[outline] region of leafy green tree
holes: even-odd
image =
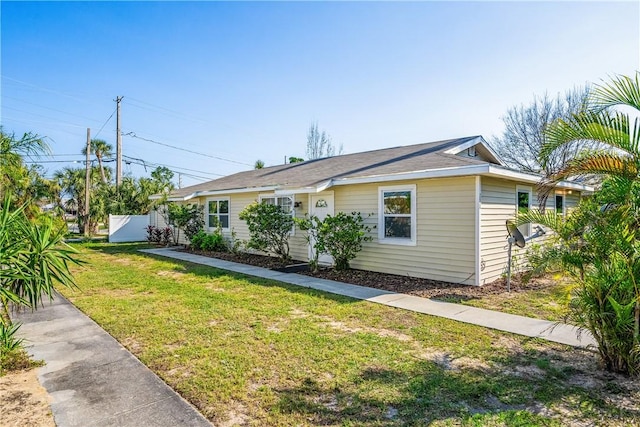
[[[91,152],[95,155],[97,160],[98,160],[101,179],[104,184],[108,183],[107,175],[105,173],[105,169],[103,165],[103,159],[112,157],[113,151],[113,147],[105,141],[101,139],[92,139],[90,142],[90,146]],[[86,145],[82,150],[82,154],[85,155],[87,154],[87,150]]]
[[[528,219],[548,226],[558,232],[559,242],[555,249],[567,271],[575,277],[579,285],[571,301],[569,320],[589,330],[596,339],[603,364],[608,370],[630,374],[640,373],[640,293],[637,280],[640,276],[640,123],[636,117],[640,112],[640,92],[639,73],[633,77],[623,76],[614,77],[609,84],[595,86],[588,110],[554,122],[547,127],[540,160],[542,167],[548,166],[557,151],[573,144],[581,144],[585,149],[563,163],[549,178],[551,183],[568,178],[587,175],[599,175],[604,177],[602,188],[592,199],[581,203],[578,209],[569,216],[566,223],[543,215]]]
[[[193,204],[179,204],[171,202],[166,205],[159,207],[158,212],[163,216],[165,223],[169,225],[173,231],[174,245],[179,243],[180,230],[183,230],[186,238],[190,241],[195,235],[204,230],[204,216],[203,214],[204,206]]]
[[[303,158],[295,157],[292,156],[291,158],[290,156],[288,160],[290,164],[302,162],[304,162],[304,160]]]
[[[265,165],[264,161],[257,159],[254,165],[254,169],[263,169]]]
[[[79,168],[70,168],[68,167],[54,173],[54,178],[57,182],[61,190],[62,194],[66,196],[66,200],[63,204],[62,208],[66,210],[77,211],[77,221],[80,233],[84,233],[86,227],[88,227],[90,233],[95,233],[97,229],[98,221],[104,221],[106,215],[105,205],[105,201],[95,189],[101,185],[100,174],[99,168],[93,166],[90,171],[90,198],[89,203],[90,211],[85,213],[85,192],[86,170]]]
[[[247,223],[250,235],[250,239],[248,243],[248,247],[266,252],[270,252],[280,257],[284,263],[290,260],[288,239],[294,224],[293,218],[279,206],[265,203],[254,202],[243,209],[240,213],[239,218]]]
[[[55,182],[44,178],[41,167],[36,165],[29,166],[25,163],[26,159],[36,159],[43,155],[49,154],[49,149],[46,143],[39,137],[31,133],[25,133],[20,139],[13,134],[6,133],[0,126],[0,200],[4,200],[5,195],[10,194],[12,206],[16,207],[26,204],[25,213],[31,217],[37,216],[40,212],[39,204],[56,201],[59,191]]]

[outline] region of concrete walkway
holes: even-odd
[[[212,426],[206,419],[105,331],[61,296],[56,296],[52,304],[46,304],[34,312],[19,313],[14,319],[22,323],[19,334],[25,338],[26,349],[36,358],[44,360],[47,364],[38,371],[39,380],[52,398],[51,408],[57,427],[83,427],[106,426],[137,427]]]
[[[174,250],[170,248],[140,250],[143,252],[209,266],[262,278],[274,279],[286,283],[301,286],[412,311],[459,321],[521,335],[540,338],[550,341],[582,348],[595,346],[595,341],[589,332],[569,325],[457,304],[449,303],[398,293],[322,279],[291,273],[283,273],[259,267],[236,263]]]

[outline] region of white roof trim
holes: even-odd
[[[223,190],[201,191],[197,191],[181,197],[169,197],[166,201],[186,201],[196,197],[200,197],[222,195],[230,194],[247,193],[254,192],[273,191],[277,189],[277,186],[269,186],[265,187],[253,187]],[[154,195],[149,197],[155,200],[161,198]]]
[[[462,144],[456,146],[444,152],[446,154],[450,154],[455,155],[467,149],[479,144],[483,146],[490,154],[494,159],[498,163],[503,166],[506,166],[506,164],[487,142],[486,142],[482,136],[478,136]]]
[[[336,179],[332,180],[323,186],[318,188],[318,192],[334,186],[385,182],[405,180],[476,175],[492,176],[535,184],[541,181],[542,176],[525,173],[504,168],[499,165],[485,164],[417,171],[387,175],[380,175],[364,177]],[[591,192],[594,191],[593,187],[577,183],[565,181],[562,181],[554,185],[557,187]]]

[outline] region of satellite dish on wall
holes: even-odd
[[[514,243],[517,247],[524,248],[526,244],[526,240],[520,231],[512,221],[506,220],[506,225],[510,240],[512,237],[513,241],[512,244]]]
[[[506,220],[506,226],[508,234],[508,254],[507,277],[507,289],[510,293],[511,268],[512,258],[512,248],[513,244],[520,248],[524,248],[527,241],[540,237],[547,233],[538,225],[535,229],[537,231],[526,239],[512,220]]]

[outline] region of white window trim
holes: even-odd
[[[532,206],[532,202],[533,194],[531,186],[526,186],[516,185],[515,202],[515,215],[517,218],[519,208],[519,204],[518,193],[529,193],[529,204],[528,209],[531,210]],[[522,233],[525,238],[530,236],[531,234],[532,225],[527,223],[526,228],[526,233]]]
[[[205,204],[205,211],[204,209],[205,217],[205,228],[209,231],[215,231],[217,227],[209,227],[209,202],[218,201],[216,202],[223,201],[227,201],[229,208],[229,214],[228,212],[229,222],[228,220],[229,227],[226,228],[222,227],[221,230],[224,231],[230,231],[231,227],[231,205],[229,197],[211,197],[206,199]]]
[[[555,192],[554,197],[554,211],[557,215],[557,197],[562,197],[563,202],[562,203],[562,209],[561,216],[565,217],[566,215],[566,195],[562,192]]]
[[[378,187],[378,243],[385,244],[409,246],[416,246],[417,242],[417,208],[416,197],[417,193],[416,184],[411,185],[391,186],[384,186]],[[411,191],[411,239],[401,238],[393,238],[385,237],[384,233],[385,229],[384,220],[384,193],[391,191]]]
[[[280,198],[287,197],[291,198],[292,202],[291,207],[292,218],[296,218],[295,199],[295,194],[284,194],[268,193],[263,194],[259,194],[259,202],[262,203],[263,199],[268,198],[276,198],[276,199]],[[294,236],[296,227],[294,223],[290,232],[290,236]]]

